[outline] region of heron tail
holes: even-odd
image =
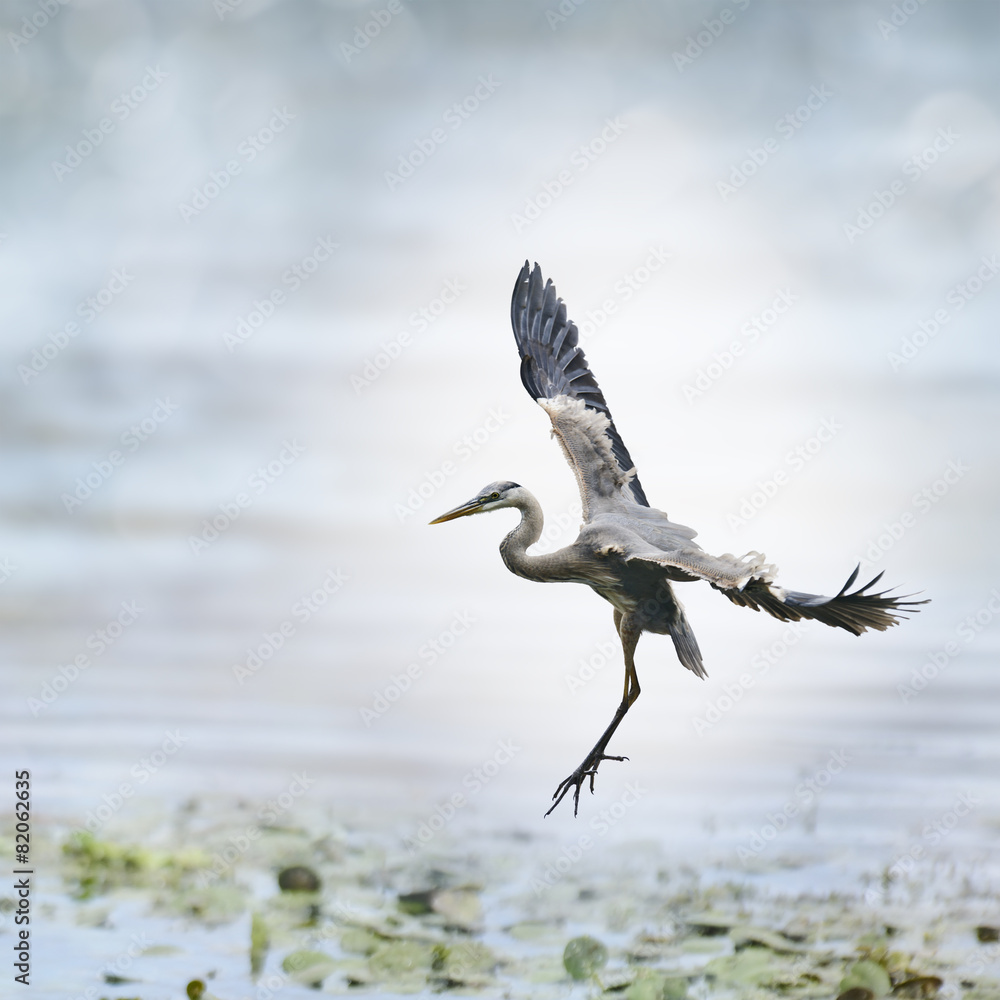
[[[669,630],[677,656],[683,666],[690,670],[699,677],[704,678],[708,675],[703,666],[702,656],[695,636],[682,608],[678,605],[676,617],[669,623]]]

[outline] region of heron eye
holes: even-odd
[[[500,494],[497,492],[495,492],[491,494],[490,499],[492,500],[496,500],[500,498]]]

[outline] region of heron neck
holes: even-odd
[[[510,571],[525,578],[536,580],[548,579],[546,572],[549,555],[538,556],[528,555],[526,550],[540,539],[543,530],[544,518],[540,504],[534,496],[525,490],[524,495],[516,505],[521,512],[521,521],[501,542],[500,551],[503,561]]]

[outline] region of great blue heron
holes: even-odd
[[[574,543],[551,554],[531,555],[526,550],[541,538],[544,517],[539,503],[527,489],[509,480],[490,483],[469,501],[430,522],[434,524],[511,506],[521,511],[521,521],[500,543],[501,559],[514,574],[539,582],[570,581],[586,584],[613,606],[615,626],[623,647],[625,674],[623,698],[609,725],[578,768],[558,785],[548,815],[573,788],[575,816],[582,784],[589,778],[591,793],[600,762],[628,758],[605,754],[609,741],[640,692],[634,661],[636,645],[643,631],[670,635],[680,662],[700,678],[706,676],[699,647],[670,582],[706,581],[737,605],[763,611],[782,621],[813,619],[860,635],[868,629],[884,630],[921,602],[870,592],[882,574],[850,593],[861,567],[857,567],[835,598],[788,591],[774,584],[775,567],[760,554],[710,556],[694,542],[695,530],[672,522],[664,512],[650,507],[637,477],[634,464],[612,420],[609,408],[578,344],[578,333],[550,279],[545,284],[538,264],[530,272],[527,260],[515,283],[511,309],[513,330],[521,358],[521,379],[530,396],[550,415],[552,428],[579,483],[584,523]]]

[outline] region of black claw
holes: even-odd
[[[594,784],[599,764],[605,760],[625,761],[630,758],[623,756],[607,755],[602,753],[592,754],[576,770],[559,784],[552,797],[553,803],[544,815],[549,816],[563,799],[572,787],[574,791],[574,817],[578,817],[579,797],[583,783],[589,778],[590,792],[594,793]]]

